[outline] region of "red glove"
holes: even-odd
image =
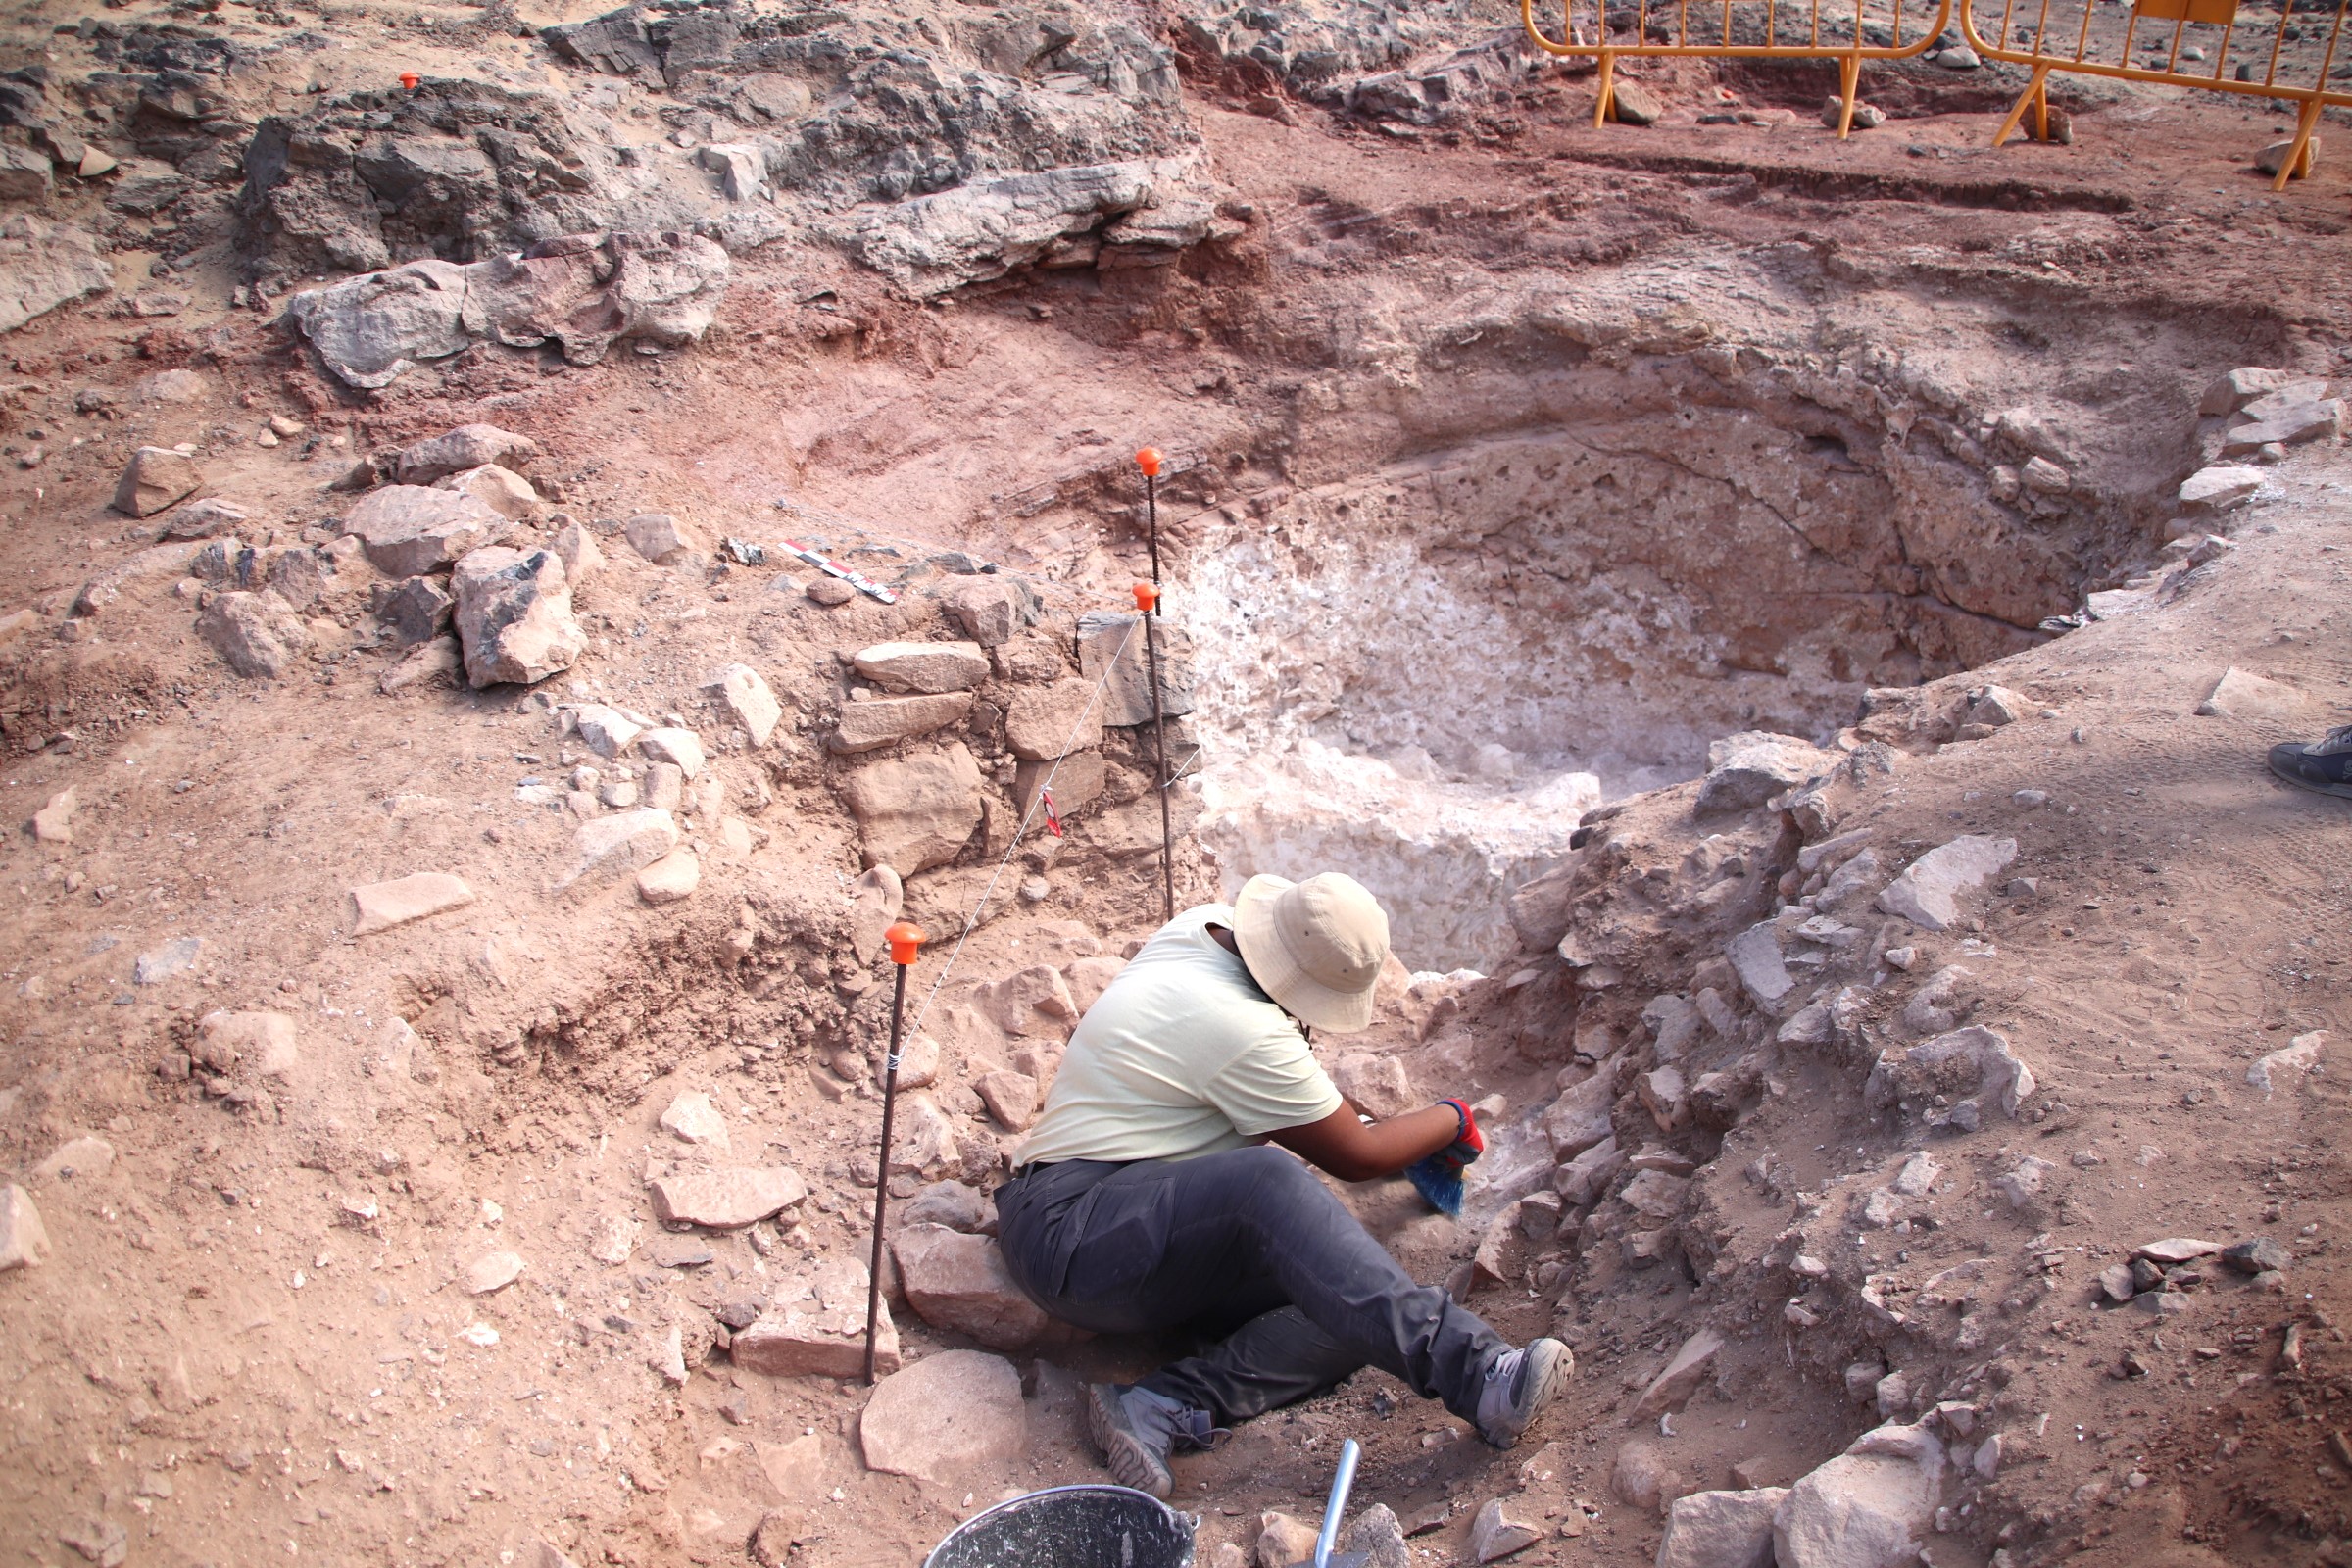
[[[1462,1169],[1479,1158],[1485,1150],[1485,1141],[1470,1105],[1458,1099],[1447,1099],[1438,1102],[1452,1108],[1457,1114],[1459,1128],[1456,1140],[1429,1157],[1432,1161],[1458,1177]]]

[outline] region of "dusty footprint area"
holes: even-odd
[[[1350,1526],[1384,1564],[2335,1563],[2347,1535],[2340,1066],[2352,844],[2344,804],[2274,781],[2262,753],[2347,719],[2344,174],[2326,158],[2279,197],[2248,166],[2278,123],[2246,106],[2069,87],[2073,145],[1985,147],[2022,75],[1921,63],[1865,74],[1889,122],[1842,142],[1815,122],[1829,68],[1639,69],[1658,123],[1591,125],[1592,90],[1481,7],[575,11],[228,5],[24,11],[5,35],[0,428],[0,1539],[26,1563],[910,1563],[998,1498],[1101,1475],[1076,1417],[1085,1382],[1141,1375],[1184,1344],[1083,1338],[1045,1319],[1002,1271],[991,1204],[1081,1013],[1160,919],[1163,793],[1180,905],[1228,895],[1251,872],[1350,871],[1389,906],[1398,950],[1372,1031],[1317,1047],[1347,1093],[1383,1115],[1448,1094],[1486,1103],[1494,1140],[1457,1223],[1391,1181],[1345,1194],[1417,1278],[1446,1282],[1513,1340],[1557,1333],[1579,1357],[1561,1405],[1507,1454],[1375,1371],[1176,1463],[1199,1563],[1288,1568],[1347,1438],[1365,1445]],[[883,927],[921,923],[891,1166],[876,1158],[893,982]],[[1156,573],[1165,593],[1166,790],[1130,590]],[[890,1191],[882,1390],[859,1377],[875,1185]],[[1166,455],[1149,509],[1135,451]]]

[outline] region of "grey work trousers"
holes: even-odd
[[[1187,1328],[1222,1343],[1152,1373],[1141,1385],[1228,1425],[1320,1393],[1369,1363],[1473,1423],[1487,1368],[1508,1345],[1440,1289],[1417,1285],[1312,1171],[1286,1151],[1261,1145],[1179,1161],[1065,1162],[1033,1169],[996,1194],[1004,1256],[1017,1284],[1051,1314],[1096,1333],[1126,1334]]]

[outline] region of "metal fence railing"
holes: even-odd
[[[1934,47],[1950,23],[1953,0],[1908,5],[1899,0],[1560,0],[1558,36],[1547,35],[1536,15],[1536,0],[1522,0],[1524,24],[1534,44],[1555,57],[1594,59],[1599,70],[1595,125],[1609,119],[1614,105],[1614,65],[1621,58],[1740,58],[1836,61],[1839,66],[1841,109],[1837,132],[1842,138],[1850,132],[1862,64],[1915,57]]]
[[[2029,67],[2032,78],[1993,138],[2000,146],[2030,112],[2037,115],[2037,133],[2047,134],[2047,78],[2053,71],[2237,94],[2298,104],[2296,132],[2274,175],[2277,190],[2310,168],[2312,134],[2326,106],[2352,107],[2352,80],[2342,79],[2351,63],[2341,49],[2348,0],[2336,0],[2331,12],[2300,9],[2310,0],[2271,0],[2262,6],[2239,0],[2136,0],[2129,8],[2095,0],[1966,0],[1961,11],[1962,35],[1983,59]]]

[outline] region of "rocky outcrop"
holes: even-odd
[[[479,340],[516,349],[552,345],[572,365],[597,364],[615,343],[635,339],[675,347],[698,340],[711,323],[728,280],[728,258],[717,244],[693,234],[573,234],[467,266],[428,259],[293,296],[281,319],[281,326],[307,339],[336,377],[358,389],[380,389],[421,363],[446,358]]]
[[[255,278],[383,269],[395,262],[430,258],[464,262],[608,224],[613,217],[598,146],[575,127],[553,97],[474,80],[432,78],[413,92],[398,90],[353,93],[297,115],[269,116],[260,122],[244,159],[246,180],[238,199],[239,245]]]
[[[14,331],[29,320],[63,305],[110,290],[113,273],[98,254],[90,234],[81,229],[45,223],[21,213],[0,225],[0,332]]]
[[[862,219],[849,236],[851,253],[911,294],[928,297],[1028,266],[1111,268],[1170,260],[1183,248],[1208,238],[1217,221],[1210,191],[1185,160],[1138,160],[1009,175],[898,203]]]

